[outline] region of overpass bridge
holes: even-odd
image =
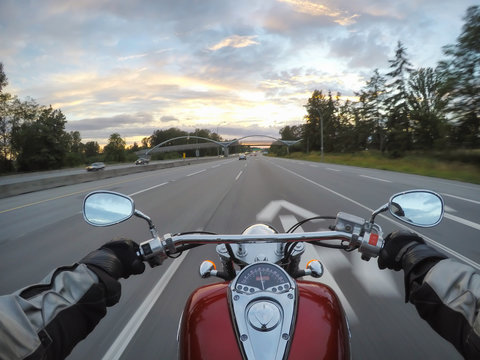
[[[170,139],[158,144],[150,149],[141,150],[135,153],[140,157],[148,157],[155,153],[156,153],[191,150],[210,148],[221,148],[225,156],[228,156],[230,146],[273,146],[271,145],[287,146],[287,151],[289,151],[289,147],[301,141],[301,139],[297,140],[286,140],[280,139],[267,135],[249,135],[240,138],[227,141],[218,141],[207,138],[195,136],[182,136]],[[188,139],[201,140],[206,142],[172,145],[168,145],[171,143],[183,139]]]

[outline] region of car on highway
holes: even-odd
[[[239,154],[239,160],[247,160],[247,158],[245,154],[243,153],[241,154]]]
[[[105,168],[105,164],[102,162],[95,162],[85,168],[87,169],[85,170],[90,171],[95,171],[104,170]]]
[[[141,165],[148,164],[149,162],[149,160],[145,158],[140,158],[135,161],[135,165]]]

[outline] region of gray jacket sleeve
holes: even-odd
[[[0,296],[0,359],[62,359],[66,357],[77,343],[87,336],[106,313],[106,307],[118,301],[120,289],[120,284],[113,279],[109,279],[97,269],[91,269],[84,264],[76,264],[71,266],[59,268],[47,276],[41,283],[19,290],[13,294]],[[101,277],[105,277],[107,282],[112,280],[116,299],[112,300],[104,281]]]
[[[442,337],[451,342],[466,359],[480,359],[480,273],[472,267],[451,259],[445,259],[438,262],[426,272],[422,282],[412,281],[409,299],[416,307],[421,317],[427,321]]]

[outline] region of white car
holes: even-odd
[[[104,170],[105,168],[105,164],[102,162],[97,162],[93,163],[87,167],[86,168],[87,171],[95,171]]]
[[[247,160],[247,159],[246,155],[242,153],[242,154],[239,155],[239,160]]]

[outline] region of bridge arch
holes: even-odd
[[[156,145],[152,148],[147,150],[145,154],[147,157],[153,150],[158,148],[170,142],[181,139],[191,139],[189,138],[204,140],[214,143],[219,146],[221,146],[225,147],[225,146],[224,142],[219,142],[212,139],[202,137],[194,136],[179,136],[181,137],[177,137],[169,139],[161,143]]]
[[[275,140],[272,144],[278,142],[283,145],[287,146],[287,151],[289,151],[289,147],[303,140],[302,139],[296,140],[285,140],[281,139],[268,135],[249,135],[236,139],[229,141],[218,141],[211,139],[202,137],[187,135],[169,139],[160,143],[149,149],[143,152],[137,152],[137,155],[142,156],[148,156],[152,153],[157,149],[166,144],[173,141],[183,139],[193,139],[204,140],[215,144],[223,148],[223,151],[226,156],[229,153],[228,148],[233,145],[238,144],[242,140],[249,138],[258,137],[269,138]],[[180,147],[184,147],[188,146],[189,148],[193,146],[198,146],[198,144],[192,144],[188,145],[179,145],[179,148],[176,150],[180,150]]]
[[[284,145],[288,146],[288,147],[302,141],[302,139],[296,140],[285,140],[281,139],[268,135],[248,135],[240,138],[236,139],[235,139],[229,142],[228,146],[233,145],[231,144],[237,143],[241,140],[248,138],[255,137],[260,137],[269,138],[281,143]]]

